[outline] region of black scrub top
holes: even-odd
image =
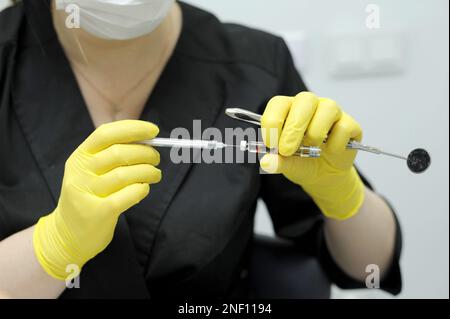
[[[281,176],[260,175],[258,164],[175,164],[171,162],[168,150],[161,149],[162,182],[152,187],[151,195],[120,218],[111,246],[85,265],[81,277],[81,288],[68,290],[61,296],[67,298],[137,298],[175,296],[227,297],[232,294],[245,267],[253,231],[253,223],[257,199],[262,198],[268,207],[277,234],[298,244],[300,253],[317,257],[332,281],[344,288],[363,288],[364,284],[355,281],[343,273],[333,261],[324,242],[322,214],[309,196],[299,187]],[[65,161],[76,148],[95,129],[92,122],[74,76],[53,28],[48,0],[28,0],[5,10],[0,15],[0,240],[32,225],[55,208],[59,196]],[[201,120],[202,129],[214,127],[224,132],[226,128],[251,127],[228,118],[224,113],[225,106],[244,107],[261,114],[268,100],[275,95],[294,95],[307,89],[294,66],[289,52],[282,38],[238,25],[221,23],[211,14],[180,2],[183,15],[183,29],[174,53],[146,105],[141,119],[156,123],[161,129],[160,137],[169,137],[173,128],[182,127],[192,132],[194,119]],[[401,247],[400,230],[397,226],[397,240],[394,264],[380,287],[396,295],[401,290],[401,278],[398,264]]]

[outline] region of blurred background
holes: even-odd
[[[413,148],[424,147],[431,153],[433,161],[432,168],[423,175],[412,175],[402,161],[361,153],[358,158],[358,165],[380,193],[388,198],[396,209],[403,228],[404,248],[401,261],[405,287],[399,298],[449,298],[449,41],[449,2],[445,0],[417,1],[399,0],[395,1],[383,0],[374,1],[352,0],[333,1],[329,0],[188,0],[187,2],[213,12],[223,21],[239,23],[283,36],[289,44],[298,68],[310,90],[319,95],[336,99],[345,110],[359,120],[365,131],[365,141],[369,144],[407,155]],[[333,298],[390,298],[387,294],[375,290],[345,291],[333,288]],[[272,225],[262,202],[258,208],[256,232],[273,235]],[[0,0],[0,10],[9,4],[9,0]]]

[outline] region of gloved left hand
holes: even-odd
[[[53,212],[39,220],[34,230],[33,243],[36,257],[43,269],[51,276],[59,280],[64,280],[67,276],[66,269],[68,265],[77,265],[80,269],[89,261],[105,249],[111,243],[119,216],[145,198],[149,193],[151,184],[157,184],[161,179],[161,171],[156,168],[160,160],[159,153],[151,147],[134,143],[155,138],[160,130],[154,125],[148,122],[127,120],[102,125],[83,142],[72,154],[66,162],[60,197],[57,205]]]
[[[268,154],[261,161],[261,168],[270,173],[282,173],[286,178],[299,185],[311,196],[326,217],[341,220],[349,219],[358,212],[364,200],[365,187],[353,165],[357,151],[345,149],[350,140],[361,141],[363,133],[359,124],[349,115],[342,111],[335,101],[324,98],[319,98],[310,92],[304,92],[294,97],[278,96],[273,98],[268,104],[262,119],[263,136],[266,146],[270,148],[278,148],[280,155]],[[322,150],[322,158],[303,158],[293,155],[302,145],[309,146],[320,146]]]

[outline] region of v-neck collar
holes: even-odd
[[[43,175],[56,205],[60,192],[65,162],[70,155],[95,129],[72,69],[57,38],[52,23],[48,0],[32,0],[25,3],[25,26],[22,32],[21,53],[18,58],[12,93],[14,108],[30,148]],[[189,17],[185,13],[185,5],[181,4],[183,12],[183,29],[173,54],[162,73],[142,113],[141,119],[156,123],[160,128],[160,137],[168,137],[174,128],[185,128],[192,133],[193,120],[201,120],[203,128],[211,127],[222,110],[225,99],[225,84],[220,75],[220,71],[192,57],[192,48],[188,47],[190,42]],[[168,150],[161,150],[163,181],[159,184],[152,187],[151,195],[138,206],[132,209],[134,230],[141,239],[138,249],[138,259],[141,265],[147,263],[161,222],[173,198],[186,177],[192,165],[188,164],[176,165],[170,161]],[[120,236],[129,236],[128,224],[121,219],[117,227],[115,240],[130,243],[129,238],[120,238]],[[109,280],[109,276],[117,276],[112,268],[106,269],[91,268],[98,281]],[[135,248],[129,245],[128,252],[120,251],[110,252],[108,259],[121,258],[123,254],[132,252]],[[136,268],[138,264],[135,259],[129,266]],[[147,269],[142,269],[133,273],[145,273]],[[179,52],[191,51],[188,56]]]

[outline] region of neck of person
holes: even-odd
[[[182,21],[181,7],[175,2],[166,17],[157,28],[150,33],[137,38],[126,40],[114,40],[104,39],[94,36],[80,28],[67,28],[65,24],[68,15],[62,10],[56,10],[54,1],[52,7],[53,23],[60,42],[67,56],[71,63],[84,68],[89,68],[90,72],[96,72],[104,74],[106,76],[110,76],[112,72],[117,73],[122,69],[139,71],[148,66],[157,63],[164,51],[171,42],[176,41],[181,30]]]

